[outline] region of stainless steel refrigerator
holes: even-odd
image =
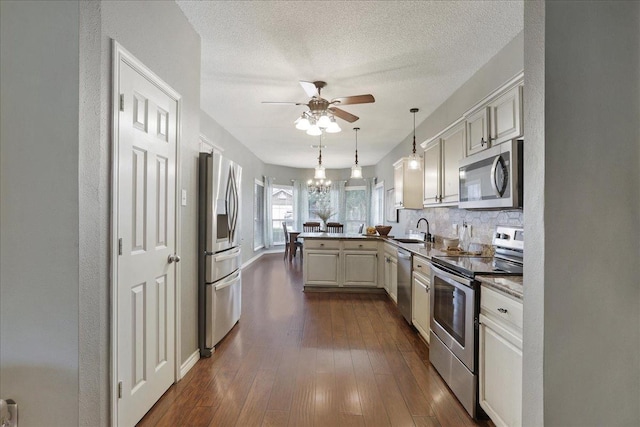
[[[199,279],[198,290],[199,348],[202,357],[210,357],[216,344],[230,331],[239,320],[241,312],[241,251],[239,243],[241,167],[235,163],[223,157],[220,153],[199,153],[199,176],[198,263]]]

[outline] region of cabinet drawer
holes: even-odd
[[[423,258],[414,255],[413,260],[413,271],[419,272],[423,274],[427,277],[430,277],[431,272],[430,263],[429,261]]]
[[[350,241],[344,240],[344,250],[378,250],[378,241],[368,241],[360,240]]]
[[[306,249],[340,249],[340,240],[336,239],[329,239],[325,240],[317,239],[305,239],[303,246]]]
[[[481,313],[494,318],[503,320],[520,331],[522,330],[523,324],[523,305],[522,303],[485,286],[482,286],[481,291]]]

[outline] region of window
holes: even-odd
[[[308,214],[309,212],[308,219],[310,221],[315,221],[322,222],[322,219],[320,217],[324,213],[329,212],[333,212],[331,208],[331,192],[322,194],[318,193],[311,193],[308,198]],[[338,214],[334,213],[333,218]],[[330,217],[328,221],[332,221]]]
[[[272,188],[272,216],[273,238],[273,245],[280,245],[285,244],[284,233],[282,225],[282,222],[286,222],[288,227],[293,227],[293,186],[275,185]]]
[[[366,223],[367,213],[367,204],[365,187],[362,186],[346,187],[345,190],[346,201],[345,206],[346,210],[345,215],[345,233],[357,233],[360,225]]]
[[[256,179],[254,182],[254,251],[264,247],[264,183]]]

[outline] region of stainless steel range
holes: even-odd
[[[432,258],[432,267],[431,280],[432,288],[430,304],[431,312],[430,361],[471,416],[475,418],[482,412],[478,403],[478,346],[480,291],[480,285],[475,276],[480,275],[522,275],[524,232],[522,228],[498,226],[493,238],[495,253],[494,257],[467,256],[437,256]]]

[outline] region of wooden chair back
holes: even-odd
[[[364,232],[364,223],[363,223],[359,225],[359,228],[358,233],[361,234]]]
[[[303,225],[303,231],[306,232],[319,232],[320,230],[320,223],[318,222],[305,222]]]
[[[335,222],[328,222],[327,225],[327,232],[330,233],[343,233],[344,228],[343,224]]]

